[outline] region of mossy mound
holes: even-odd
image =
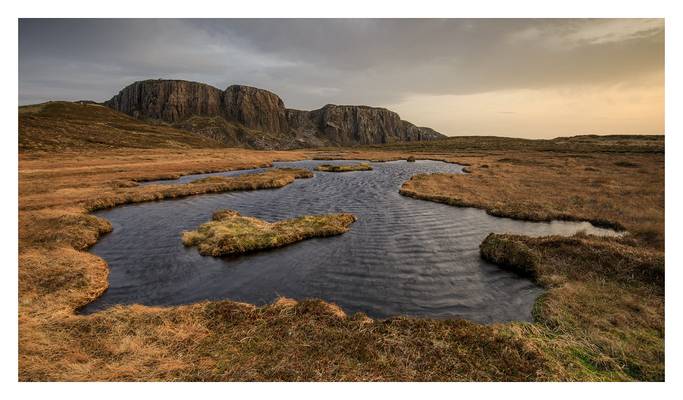
[[[537,282],[547,287],[556,286],[558,277],[563,277],[576,281],[603,281],[608,280],[627,285],[648,285],[652,291],[661,292],[664,286],[664,257],[661,252],[641,246],[628,237],[600,237],[579,233],[570,237],[552,236],[537,238],[508,234],[500,234],[490,233],[480,245],[480,254],[483,259],[521,274],[533,277]]]
[[[203,224],[196,230],[183,232],[182,241],[185,246],[197,246],[199,253],[203,255],[218,256],[237,254],[283,246],[314,237],[324,237],[342,234],[349,230],[351,224],[356,221],[355,216],[347,213],[320,215],[309,215],[271,223],[256,218],[243,216],[232,210],[220,210],[214,213],[212,221]]]
[[[340,172],[363,171],[369,171],[373,169],[369,164],[365,163],[358,163],[360,164],[344,165],[340,165],[322,164],[315,168],[316,171],[329,172]]]
[[[536,278],[537,270],[539,261],[538,255],[534,252],[523,242],[510,239],[510,236],[491,233],[486,238],[480,245],[480,254],[482,258],[490,262],[510,269],[522,275]]]
[[[529,276],[548,291],[537,300],[533,312],[534,328],[512,325],[507,327],[510,333],[521,333],[535,344],[548,359],[558,360],[563,370],[558,380],[616,380],[663,381],[664,374],[664,253],[647,247],[630,237],[599,237],[580,233],[570,237],[558,236],[534,237],[506,234],[491,234],[481,243],[480,252],[483,259]]]

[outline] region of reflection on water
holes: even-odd
[[[601,234],[610,233],[586,223],[563,222],[533,223],[489,216],[482,210],[455,207],[399,196],[399,187],[414,174],[429,172],[460,173],[462,166],[433,161],[397,162],[373,163],[373,171],[338,173],[315,172],[315,178],[298,180],[280,189],[195,196],[182,199],[129,205],[96,213],[111,221],[114,229],[92,248],[92,252],[106,260],[110,268],[110,287],[104,295],[82,311],[91,312],[116,304],[175,305],[210,299],[228,299],[259,304],[269,303],[280,295],[297,299],[318,298],[337,303],[348,312],[362,311],[373,317],[408,315],[443,318],[458,317],[484,322],[530,319],[532,304],[542,290],[528,280],[481,260],[478,251],[480,242],[490,232],[506,232],[530,235],[571,234],[581,230]],[[184,248],[180,239],[181,231],[193,229],[209,220],[213,211],[223,208],[234,209],[243,214],[271,221],[307,214],[351,212],[359,218],[350,231],[340,236],[309,240],[279,249],[231,258],[201,257],[194,248]],[[276,163],[280,167],[300,167],[312,169],[326,160]],[[180,182],[187,182],[207,175],[181,177]],[[250,171],[235,171],[224,175],[246,173]]]

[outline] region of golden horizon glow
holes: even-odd
[[[429,121],[431,127],[449,136],[487,135],[529,138],[549,138],[587,134],[639,134],[660,135],[665,133],[664,114],[665,101],[664,94],[663,73],[637,85],[629,86],[621,84],[601,86],[505,90],[465,95],[413,96],[402,102],[387,106],[407,120],[419,125]]]

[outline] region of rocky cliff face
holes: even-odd
[[[284,102],[275,94],[265,90],[239,85],[232,85],[226,89],[223,94],[224,106],[224,117],[229,120],[234,120],[250,128],[276,133],[284,133],[289,130]]]
[[[364,106],[349,106],[327,105],[320,109],[311,111],[294,110],[285,108],[284,103],[276,94],[261,89],[234,84],[223,91],[202,83],[175,80],[150,80],[132,83],[104,104],[112,108],[138,118],[160,120],[181,128],[212,137],[230,145],[258,148],[293,148],[331,145],[350,146],[360,144],[380,144],[401,141],[431,140],[445,137],[430,128],[421,128],[400,119],[399,115],[387,109]]]
[[[351,106],[327,105],[322,108],[309,112],[321,133],[332,143],[344,146],[358,144],[382,144],[399,141],[429,140],[443,138],[441,134],[428,128],[420,128],[406,121],[401,120],[398,114],[387,109],[364,106]]]
[[[207,116],[218,115],[221,111],[223,92],[211,86],[195,82],[168,80],[156,80],[154,81],[140,81],[129,85],[105,103],[105,105],[137,118],[156,119],[172,123],[179,122],[194,115]]]

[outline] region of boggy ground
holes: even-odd
[[[488,148],[464,149],[459,145],[434,149],[396,147],[298,152],[260,152],[241,150],[136,150],[77,153],[19,153],[19,380],[662,380],[664,376],[663,255],[664,224],[663,139],[660,145],[618,146],[620,153],[603,150],[612,148],[606,144],[563,152],[556,150],[504,150],[498,145]],[[480,206],[488,210],[493,203],[502,209],[517,207],[518,199],[562,209],[571,197],[578,219],[589,215],[619,224],[634,234],[619,238],[572,237],[531,239],[523,237],[491,236],[482,245],[482,255],[508,268],[517,268],[550,289],[537,303],[534,322],[484,325],[464,321],[403,318],[372,320],[362,315],[348,316],[330,304],[314,300],[298,302],[283,299],[264,308],[227,301],[172,307],[119,306],[87,316],[77,315],[76,310],[101,294],[107,288],[107,267],[104,261],[86,251],[110,226],[106,220],[87,214],[89,207],[112,206],[127,201],[162,199],[168,188],[157,185],[138,188],[134,181],[176,177],[181,174],[263,166],[275,160],[314,158],[405,160],[411,153],[418,159],[428,158],[470,164],[470,174],[440,180],[443,192],[452,193],[454,185],[481,185]],[[187,194],[192,183],[173,188]]]
[[[221,210],[214,212],[212,220],[199,226],[196,230],[182,232],[182,241],[185,246],[196,246],[200,254],[208,256],[222,256],[280,247],[295,243],[309,238],[339,235],[348,231],[352,223],[356,221],[356,217],[348,213],[317,215],[307,215],[272,223],[252,217],[244,216],[233,210]]]

